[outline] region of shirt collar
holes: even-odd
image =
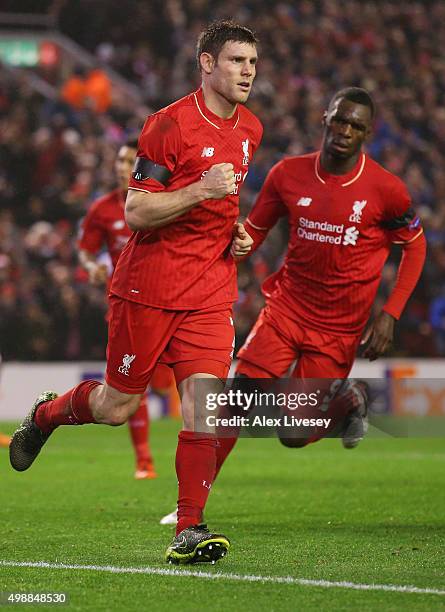
[[[366,158],[365,154],[362,152],[358,159],[358,161],[348,174],[338,175],[331,174],[322,168],[320,161],[320,153],[319,151],[315,158],[315,166],[314,168],[317,179],[324,184],[329,181],[331,183],[338,183],[342,187],[348,186],[356,181],[361,175],[365,166]]]
[[[200,114],[206,121],[218,129],[235,129],[239,122],[239,109],[238,104],[232,117],[228,119],[224,119],[213,113],[205,104],[202,88],[200,88],[192,94]]]

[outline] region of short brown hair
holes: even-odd
[[[217,60],[220,52],[225,43],[229,41],[237,42],[241,42],[257,46],[258,42],[257,36],[248,28],[240,25],[231,20],[221,20],[212,23],[199,35],[196,50],[196,57],[198,68],[200,69],[200,55],[205,52],[210,54]]]

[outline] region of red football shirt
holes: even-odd
[[[78,247],[92,254],[96,254],[105,243],[114,267],[116,266],[119,256],[132,233],[125,222],[124,214],[125,200],[125,195],[119,188],[93,202],[88,211],[81,224],[78,242]]]
[[[366,324],[379,283],[383,266],[389,254],[391,243],[404,243],[416,239],[423,231],[410,206],[410,197],[403,182],[363,153],[350,173],[340,176],[328,174],[320,167],[319,152],[307,155],[283,159],[271,169],[258,198],[247,220],[254,228],[266,230],[272,227],[281,216],[287,215],[290,228],[288,251],[283,267],[266,285],[268,290],[273,289],[268,302],[295,320],[309,327],[334,334],[360,334]]]
[[[204,308],[233,301],[237,299],[236,266],[229,252],[233,227],[239,215],[239,190],[246,177],[250,160],[261,139],[262,127],[258,119],[244,106],[238,105],[232,118],[225,120],[212,113],[205,105],[202,90],[198,90],[154,114],[147,119],[139,139],[138,158],[147,159],[168,169],[172,173],[165,185],[153,178],[130,180],[129,188],[148,192],[175,191],[203,178],[212,165],[225,162],[233,164],[236,177],[236,191],[222,200],[205,200],[164,227],[135,232],[123,250],[114,274],[111,292],[123,298],[155,307],[177,310]]]

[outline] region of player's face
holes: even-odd
[[[127,146],[123,146],[119,149],[115,164],[115,168],[120,189],[127,190],[129,181],[134,165],[136,156],[136,149]]]
[[[228,41],[223,45],[216,62],[212,57],[211,67],[211,71],[209,75],[209,83],[214,90],[232,104],[241,103],[245,103],[249,96],[254,78],[256,74],[257,53],[256,46],[247,43]]]
[[[340,98],[329,109],[325,115],[325,132],[323,146],[324,150],[332,156],[341,159],[346,159],[351,157],[359,152],[363,144],[368,138],[371,132],[371,125],[372,121],[370,107]]]

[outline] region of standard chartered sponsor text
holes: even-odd
[[[334,244],[341,244],[342,238],[344,231],[344,224],[337,225],[324,221],[314,221],[301,216],[299,219],[299,226],[297,230],[297,234],[299,238],[320,242]],[[314,232],[309,230],[319,230]]]

